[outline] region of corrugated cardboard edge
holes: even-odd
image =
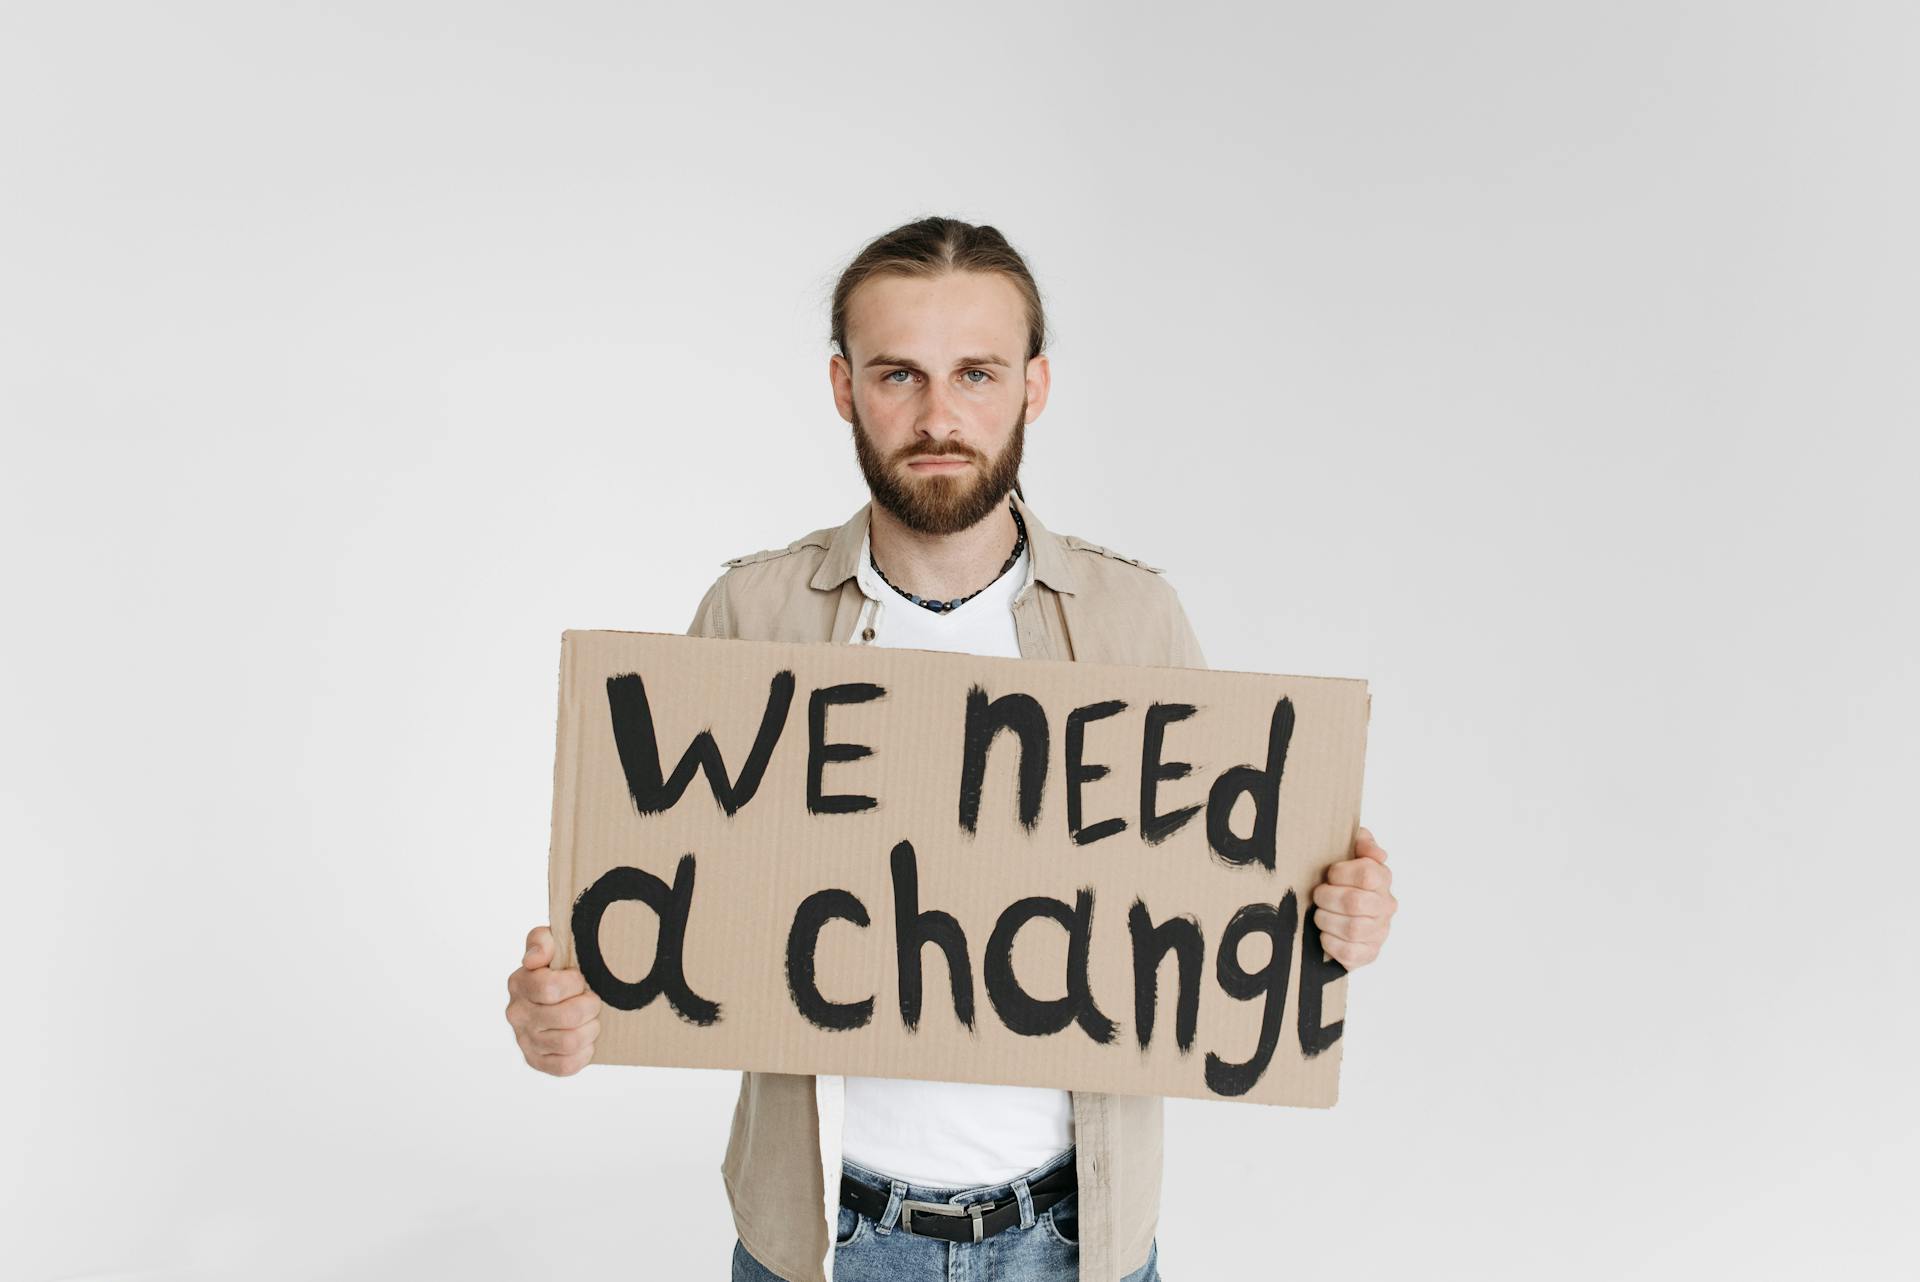
[[[1371,692],[1369,678],[1297,672],[1278,672],[1212,667],[1197,668],[1176,664],[1116,663],[1057,658],[963,655],[962,658],[989,658],[996,663],[1005,662],[1049,668],[1068,669],[1092,666],[1247,676],[1264,679],[1293,680],[1354,685],[1365,689],[1370,719]],[[776,646],[780,647],[848,649],[848,642],[815,640],[761,639],[695,636],[691,634],[631,629],[570,629],[562,634],[564,646],[568,637],[588,634],[672,639],[676,641],[695,640],[704,645]],[[888,651],[899,650],[925,654],[952,655],[956,652],[915,647],[886,647]],[[563,649],[563,672],[566,655]]]
[[[563,630],[558,676],[553,800],[548,868],[549,924],[555,941],[551,968],[571,969],[575,964],[570,917],[575,892],[576,870],[569,860],[563,860],[561,852],[575,849],[577,844],[573,839],[578,817],[578,777],[564,768],[570,754],[565,751],[569,736],[577,733],[569,712],[571,701],[568,685],[572,666],[573,633]]]
[[[1364,768],[1371,723],[1372,690],[1370,684],[1366,684],[1365,699],[1366,714],[1360,730],[1360,758],[1363,764],[1359,787],[1355,799],[1354,830],[1349,839],[1349,858],[1357,841],[1358,830],[1361,825],[1360,818],[1364,811],[1365,772]],[[1345,1024],[1351,1017],[1351,971],[1341,981],[1350,987],[1342,996],[1342,1019],[1343,1030],[1339,1045],[1343,1069],[1346,1046]],[[1332,1083],[1332,1092],[1324,1105],[1310,1105],[1330,1109],[1338,1105],[1344,1072],[1335,1072]]]

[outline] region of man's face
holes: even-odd
[[[831,371],[837,406],[852,426],[856,454],[876,504],[917,532],[942,536],[971,527],[1003,503],[1019,473],[1026,422],[1044,408],[1048,379],[1045,356],[1026,362],[1027,322],[1021,295],[1011,281],[996,273],[962,272],[929,279],[882,275],[864,282],[849,299],[847,325],[848,355],[833,357]]]

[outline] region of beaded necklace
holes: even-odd
[[[914,603],[935,613],[949,612],[970,600],[1007,573],[1017,561],[1026,545],[1026,532],[1024,523],[1017,509],[1010,504],[1009,509],[1012,513],[1017,529],[1016,544],[1001,570],[985,585],[966,596],[943,601],[926,599],[901,588],[888,579],[875,560],[869,542],[869,561],[876,574],[896,592]]]

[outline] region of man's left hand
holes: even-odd
[[[1350,971],[1375,960],[1388,936],[1397,901],[1390,891],[1392,876],[1387,864],[1387,852],[1377,844],[1367,827],[1359,827],[1356,833],[1353,857],[1330,865],[1324,882],[1313,889],[1312,900],[1324,952]]]

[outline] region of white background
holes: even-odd
[[[566,626],[681,630],[723,559],[844,520],[866,497],[826,381],[826,301],[837,271],[871,235],[930,212],[996,224],[1028,255],[1051,307],[1054,398],[1031,432],[1026,491],[1048,523],[1167,568],[1216,667],[1368,677],[1375,692],[1365,818],[1391,852],[1403,908],[1384,959],[1352,979],[1342,1103],[1330,1112],[1172,1101],[1160,1237],[1165,1276],[1538,1279],[1914,1277],[1915,1105],[1915,480],[1920,17],[1906,4],[1381,4],[1264,6],[8,5],[0,18],[0,893],[9,945],[0,1018],[0,1273],[23,1279],[723,1278],[733,1238],[718,1174],[737,1075],[598,1067],[561,1081],[526,1068],[500,1012],[526,929],[542,920],[558,634]]]

